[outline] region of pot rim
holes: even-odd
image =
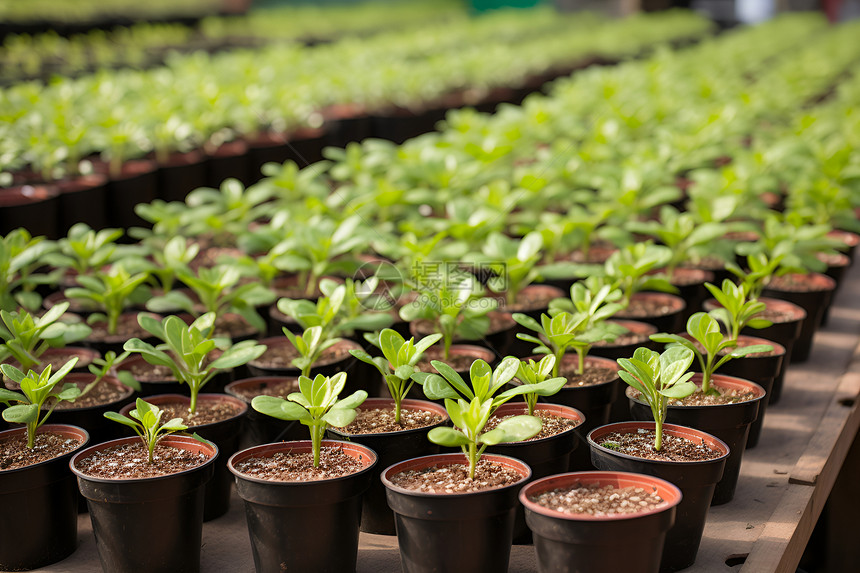
[[[77,469],[75,465],[79,459],[83,459],[94,452],[115,446],[139,442],[141,438],[137,436],[116,439],[91,446],[75,454],[69,462],[69,467],[78,479],[96,483],[114,484],[121,483],[131,484],[161,480],[170,479],[180,475],[197,471],[213,463],[220,454],[218,446],[213,442],[206,440],[201,441],[189,436],[172,434],[163,437],[159,443],[183,449],[182,446],[196,446],[202,452],[208,454],[208,459],[200,465],[177,472],[158,476],[139,478],[104,478],[91,476]]]
[[[669,481],[654,476],[622,471],[582,471],[551,475],[529,483],[520,490],[519,499],[523,506],[528,510],[546,517],[569,521],[604,522],[620,521],[645,517],[661,513],[675,507],[682,501],[683,495],[680,489]],[[608,514],[599,516],[595,515],[562,512],[545,507],[531,500],[529,496],[543,493],[552,489],[567,487],[575,483],[596,483],[601,486],[612,485],[619,487],[637,486],[642,487],[654,487],[664,502],[651,510],[629,514]]]
[[[36,429],[36,434],[49,433],[56,433],[62,430],[69,433],[76,434],[83,439],[75,448],[58,456],[19,468],[0,471],[0,475],[5,476],[10,475],[33,468],[39,465],[51,462],[66,456],[72,456],[79,452],[88,445],[90,439],[90,435],[88,431],[81,427],[69,424],[45,424]],[[12,428],[0,431],[0,441],[11,437],[18,434],[26,434],[27,430],[26,426],[16,428]]]
[[[579,421],[577,425],[566,429],[550,436],[536,440],[530,440],[497,444],[500,446],[508,446],[540,444],[571,432],[575,432],[585,423],[586,419],[585,415],[579,410],[571,406],[549,402],[538,402],[535,407],[536,410],[550,411],[555,414],[568,419],[575,419]],[[499,414],[499,410],[510,409],[517,407],[524,409],[527,414],[527,404],[524,402],[506,402],[498,407],[493,413],[491,417]]]
[[[244,416],[247,412],[249,408],[249,404],[234,396],[226,394],[216,393],[198,393],[198,402],[202,401],[225,400],[229,401],[240,407],[240,411],[232,416],[226,419],[196,426],[189,426],[188,429],[194,431],[203,430],[213,425]],[[141,399],[151,404],[160,405],[152,401],[156,399],[162,402],[167,401],[186,402],[190,403],[190,396],[174,393],[167,393],[142,397]],[[136,407],[136,400],[121,409],[119,413],[127,417],[130,411]]]
[[[756,393],[756,397],[745,401],[732,403],[699,405],[687,405],[669,404],[668,409],[683,409],[687,410],[743,406],[741,405],[752,404],[765,398],[767,394],[766,390],[759,384],[743,378],[722,374],[713,374],[711,380],[711,384],[721,386],[734,384],[748,387]],[[631,386],[627,386],[625,394],[628,399],[633,400],[640,404],[647,405],[645,401],[640,398],[631,395],[635,390]],[[695,373],[691,380],[700,387],[699,383],[703,377],[703,373]],[[664,428],[668,425],[669,424],[664,424]]]
[[[311,483],[334,483],[350,479],[373,470],[378,462],[378,454],[372,449],[359,443],[337,440],[322,439],[320,447],[336,447],[345,450],[351,450],[359,456],[364,454],[369,460],[368,464],[355,472],[342,476],[327,479],[303,481],[285,481],[269,480],[251,476],[239,471],[235,467],[235,463],[251,457],[270,457],[276,453],[296,451],[312,451],[312,440],[300,440],[262,444],[241,450],[233,454],[227,461],[227,469],[238,479],[259,484],[265,484],[280,487],[296,487]]]
[[[520,487],[532,477],[532,469],[524,462],[513,457],[497,454],[487,453],[481,454],[481,460],[486,459],[506,466],[518,472],[522,478],[512,484],[474,492],[447,493],[433,492],[424,492],[407,489],[394,484],[389,477],[408,469],[420,469],[439,464],[448,465],[468,464],[468,460],[463,453],[450,453],[446,454],[437,454],[408,459],[391,465],[381,472],[380,478],[384,486],[394,492],[404,495],[416,497],[433,497],[456,498],[494,493],[509,488]]]
[[[244,399],[234,393],[235,389],[251,383],[260,385],[281,383],[285,381],[298,381],[299,376],[287,376],[266,375],[262,376],[252,376],[235,380],[227,384],[224,389],[225,393],[238,399],[244,401]],[[251,402],[245,402],[249,404]]]
[[[123,395],[119,398],[110,402],[83,407],[75,407],[72,401],[72,407],[67,407],[55,411],[60,412],[85,412],[100,409],[109,408],[128,399],[135,393],[134,389],[122,383],[119,379],[112,375],[108,375],[103,378],[101,382],[107,382],[119,387],[123,390]],[[63,380],[69,382],[74,381],[75,377],[80,378],[85,376],[95,378],[95,375],[87,372],[70,372]]]
[[[281,336],[265,337],[256,340],[256,343],[266,346],[268,350],[270,345],[275,346],[281,346],[289,344],[289,340],[286,336],[282,335]],[[269,370],[301,370],[291,365],[289,366],[272,366],[263,364],[259,361],[264,354],[248,363],[254,367]],[[320,367],[333,365],[353,358],[350,354],[341,358],[328,362],[324,361],[322,357],[313,365],[315,369]],[[356,342],[346,338],[342,338],[338,343],[331,347],[344,346],[350,349],[361,349],[361,345]]]
[[[603,451],[610,452],[614,455],[625,459],[641,461],[661,465],[675,465],[679,464],[690,465],[719,463],[725,460],[730,454],[730,449],[727,444],[712,434],[690,427],[667,423],[663,423],[663,433],[690,439],[690,436],[709,441],[711,445],[722,451],[722,455],[708,460],[679,461],[661,460],[653,460],[639,457],[612,450],[599,445],[595,440],[595,436],[616,431],[623,432],[628,427],[643,427],[647,429],[655,429],[656,423],[652,421],[625,421],[611,423],[592,429],[585,438],[590,447],[599,448]]]
[[[802,307],[790,301],[776,298],[763,296],[756,300],[765,304],[766,308],[792,314],[792,318],[788,320],[780,322],[773,322],[773,325],[782,324],[787,324],[795,322],[799,322],[805,319],[807,315],[807,311]],[[709,298],[702,302],[703,309],[708,310],[708,306],[712,309],[723,308],[714,298]]]

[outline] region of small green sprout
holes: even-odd
[[[130,427],[140,436],[148,450],[148,463],[153,464],[153,453],[156,446],[161,439],[169,434],[188,429],[182,422],[182,418],[173,418],[163,424],[159,425],[163,412],[160,408],[137,397],[136,408],[130,411],[130,418],[115,412],[105,412],[104,416],[108,419]],[[195,434],[196,439],[204,441]]]

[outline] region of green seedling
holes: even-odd
[[[379,333],[378,340],[378,346],[383,353],[383,357],[371,357],[365,350],[355,349],[349,351],[356,358],[375,367],[384,378],[390,394],[395,403],[395,422],[400,424],[402,400],[406,397],[414,382],[411,377],[416,371],[415,366],[425,351],[442,338],[441,334],[428,335],[415,344],[413,337],[407,341],[396,331],[386,328]]]
[[[705,283],[706,287],[722,307],[710,311],[709,314],[720,322],[727,331],[729,339],[736,341],[744,328],[748,327],[756,329],[766,328],[772,325],[771,321],[756,316],[767,309],[765,303],[755,300],[747,299],[744,285],[737,285],[726,278],[722,284],[722,290],[710,283]]]
[[[94,380],[85,386],[82,390],[78,398],[85,396],[101,382],[106,377],[110,375],[114,368],[122,363],[130,355],[129,351],[118,355],[112,350],[106,353],[104,358],[94,358],[92,364],[88,365],[88,370],[95,376]],[[140,384],[129,371],[116,371],[116,377],[120,382],[138,392],[141,390]]]
[[[74,384],[65,383],[59,392],[54,391],[58,383],[70,372],[79,359],[75,356],[52,375],[50,365],[47,365],[40,374],[30,369],[26,375],[20,370],[8,364],[0,364],[0,369],[4,375],[20,386],[21,393],[0,387],[0,401],[8,406],[2,413],[3,419],[8,422],[25,424],[27,428],[27,447],[33,449],[37,429],[44,424],[60,401],[73,401],[80,393],[80,389]],[[42,410],[43,405],[51,398],[55,400],[46,411]]]
[[[688,320],[686,328],[689,338],[675,334],[660,333],[651,335],[651,339],[657,342],[670,344],[670,347],[678,345],[688,349],[693,352],[699,362],[703,374],[702,383],[702,393],[707,394],[718,395],[717,391],[711,387],[711,380],[715,371],[729,360],[760,352],[767,352],[773,350],[772,345],[754,345],[742,347],[737,346],[737,340],[726,336],[721,332],[717,320],[708,314],[703,312],[694,313]]]
[[[132,274],[119,264],[114,264],[110,269],[92,276],[86,275],[80,275],[76,278],[81,287],[70,288],[65,291],[67,298],[88,301],[94,303],[100,311],[91,314],[87,319],[90,324],[103,321],[107,323],[108,334],[116,334],[120,317],[125,309],[131,306],[135,292],[148,279],[148,274],[144,272]]]
[[[309,428],[314,456],[314,467],[319,467],[321,442],[327,426],[342,427],[349,425],[357,415],[356,409],[367,399],[367,392],[360,390],[343,399],[338,399],[346,384],[346,373],[341,372],[331,377],[327,377],[319,374],[313,379],[306,376],[299,376],[299,392],[294,392],[288,395],[286,400],[271,396],[256,396],[252,401],[252,407],[259,412],[285,421],[298,421]]]
[[[451,367],[440,361],[431,361],[438,374],[420,372],[413,374],[413,379],[422,385],[426,397],[432,400],[444,399],[445,408],[455,428],[439,427],[432,429],[428,434],[429,441],[445,447],[460,447],[469,461],[469,475],[473,480],[477,463],[487,446],[525,440],[534,436],[540,432],[542,425],[540,418],[529,415],[514,416],[503,421],[490,431],[483,432],[484,427],[498,407],[516,396],[546,392],[556,393],[565,381],[554,379],[532,384],[525,384],[500,392],[504,386],[512,380],[519,370],[520,361],[513,357],[505,357],[495,371],[484,361],[479,359],[473,362],[470,369],[470,384],[466,384],[460,375]]]
[[[621,368],[619,375],[626,383],[638,391],[651,408],[656,430],[654,449],[659,452],[662,448],[663,428],[670,399],[682,399],[694,393],[697,387],[691,380],[693,373],[687,372],[694,359],[694,352],[688,348],[680,346],[673,346],[668,348],[661,354],[646,348],[637,348],[632,359],[618,359],[617,361]]]
[[[531,359],[521,361],[517,373],[517,377],[523,385],[537,385],[546,381],[551,376],[556,360],[555,356],[547,354],[538,363]],[[562,377],[559,377],[549,380],[558,384],[558,388],[550,393],[535,392],[524,395],[524,399],[528,407],[528,415],[534,415],[534,410],[539,396],[547,396],[554,395],[568,381]],[[552,388],[546,390],[546,392],[551,392]]]
[[[35,289],[42,284],[56,284],[60,271],[47,274],[35,272],[45,264],[45,257],[56,248],[56,244],[41,237],[33,237],[24,228],[18,228],[0,238],[0,309],[14,311],[20,306],[32,311],[39,309],[43,299]]]
[[[300,369],[303,376],[309,377],[312,368],[322,355],[324,351],[342,340],[339,338],[330,338],[326,336],[321,326],[308,327],[302,334],[294,334],[285,327],[282,330],[290,342],[299,353],[301,355],[292,361],[293,365]]]
[[[18,361],[22,369],[29,370],[41,363],[41,357],[49,347],[60,347],[85,338],[91,333],[91,328],[81,323],[64,323],[60,319],[70,305],[67,301],[54,306],[43,315],[35,318],[25,311],[14,312],[0,311],[0,318],[3,324],[0,328],[0,337],[5,342],[0,348],[0,361],[10,357]]]
[[[531,232],[520,240],[513,239],[501,233],[491,233],[483,244],[483,251],[466,257],[467,262],[476,263],[490,270],[495,274],[487,282],[490,290],[496,293],[504,294],[507,306],[515,304],[518,294],[527,286],[540,277],[537,265],[540,259],[540,251],[543,245],[543,239],[541,234],[537,232]]]
[[[156,347],[135,337],[124,344],[125,351],[140,353],[147,363],[169,367],[175,379],[189,387],[191,399],[189,410],[192,414],[196,412],[197,398],[200,391],[219,371],[231,369],[245,364],[263,354],[266,347],[250,340],[240,342],[231,346],[228,341],[213,338],[215,315],[207,312],[189,325],[177,316],[169,316],[160,321],[146,313],[139,313],[138,322],[142,328],[163,342]]]
[[[149,403],[140,398],[136,399],[136,407],[129,412],[130,418],[115,412],[105,412],[104,416],[109,419],[132,428],[143,441],[148,451],[148,463],[152,465],[154,449],[161,439],[174,432],[187,430],[187,426],[183,424],[183,418],[173,418],[161,425],[160,422],[163,411],[155,405]],[[200,441],[205,441],[195,434],[194,437]]]

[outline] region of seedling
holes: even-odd
[[[0,361],[10,357],[18,361],[22,369],[29,370],[41,363],[41,357],[49,347],[59,347],[86,338],[92,329],[83,323],[66,323],[59,320],[70,305],[67,301],[55,305],[42,316],[34,318],[27,311],[12,312],[0,311],[0,318],[3,324],[0,328],[0,336],[5,342],[0,348]]]
[[[54,391],[58,383],[70,372],[79,359],[75,356],[52,375],[50,364],[39,373],[29,370],[26,376],[20,369],[8,364],[0,364],[0,369],[5,376],[20,385],[21,393],[0,387],[0,401],[9,406],[1,413],[6,422],[26,424],[27,430],[27,447],[33,449],[37,429],[44,424],[60,401],[73,401],[80,393],[80,389],[74,384],[65,383],[59,392]],[[42,407],[51,397],[55,400],[47,410],[43,412]]]
[[[309,427],[314,457],[314,467],[319,467],[321,442],[327,426],[342,427],[349,425],[357,415],[356,409],[367,399],[367,392],[360,390],[343,399],[338,399],[346,384],[346,373],[340,372],[330,378],[319,374],[313,379],[303,375],[299,379],[299,392],[294,392],[288,395],[286,400],[271,396],[256,396],[252,401],[252,407],[259,412],[285,421],[297,421]]]
[[[466,384],[454,369],[439,360],[430,362],[439,374],[420,372],[413,374],[413,379],[422,385],[426,397],[432,400],[444,399],[445,408],[455,428],[439,427],[432,429],[428,434],[429,441],[445,447],[460,447],[469,461],[469,477],[474,480],[476,465],[487,446],[525,440],[534,436],[540,432],[542,425],[541,418],[529,415],[514,416],[499,423],[493,430],[483,432],[485,425],[498,407],[516,396],[540,393],[556,393],[565,381],[556,379],[548,380],[534,384],[525,384],[500,392],[503,387],[514,378],[519,369],[520,361],[513,357],[505,357],[494,372],[485,361],[479,359],[473,362],[470,369],[470,384]]]
[[[729,339],[737,340],[743,329],[747,327],[757,329],[766,328],[772,325],[771,321],[755,317],[766,309],[765,303],[755,300],[747,299],[744,285],[737,285],[730,280],[724,279],[721,290],[709,282],[704,285],[722,307],[710,311],[709,314],[720,322],[727,331]]]
[[[113,264],[108,271],[98,273],[94,276],[80,275],[76,278],[81,287],[70,288],[65,291],[66,295],[69,299],[81,299],[93,302],[101,310],[90,315],[86,320],[91,324],[102,321],[107,323],[108,334],[116,334],[120,317],[125,309],[132,305],[132,298],[136,290],[148,279],[148,274],[143,272],[134,274],[129,273],[122,264]]]
[[[160,408],[137,397],[136,408],[129,412],[130,418],[115,412],[105,412],[104,416],[109,419],[132,428],[142,440],[148,451],[147,463],[152,464],[154,450],[159,441],[166,436],[174,432],[187,430],[182,418],[174,418],[160,425],[160,422],[163,412]],[[194,437],[200,441],[205,441],[195,434]]]
[[[531,359],[521,361],[517,373],[517,377],[523,385],[537,385],[547,380],[552,373],[556,360],[555,356],[547,354],[538,363]],[[524,399],[528,407],[528,414],[533,416],[535,407],[537,403],[538,396],[547,396],[554,395],[568,381],[562,377],[550,379],[555,383],[559,384],[555,391],[549,393],[535,392],[524,395]]]
[[[322,326],[314,326],[308,328],[301,334],[294,334],[284,326],[283,331],[292,345],[299,352],[300,356],[292,361],[293,365],[300,369],[303,376],[308,377],[313,366],[319,359],[325,350],[343,340],[339,338],[330,338],[325,335]]]
[[[82,390],[79,398],[84,396],[94,388],[118,366],[127,359],[130,353],[126,352],[118,355],[113,350],[107,351],[104,358],[95,358],[88,367],[89,372],[94,375],[95,379]],[[116,378],[123,384],[138,392],[141,392],[141,385],[134,377],[130,371],[123,370],[121,371],[116,371]]]
[[[482,253],[472,255],[467,257],[467,261],[477,263],[488,269],[494,273],[487,284],[492,292],[504,294],[507,306],[515,304],[518,294],[527,286],[540,276],[536,265],[540,259],[540,251],[543,245],[543,239],[540,233],[533,232],[528,234],[520,240],[510,238],[500,233],[491,233],[483,245]]]
[[[192,414],[196,412],[197,399],[199,391],[221,370],[232,369],[258,357],[265,351],[266,347],[251,340],[243,341],[230,346],[228,342],[221,340],[216,341],[212,336],[215,318],[214,313],[206,313],[189,325],[175,315],[169,316],[160,321],[145,313],[139,313],[138,322],[143,329],[163,342],[156,347],[135,337],[124,344],[125,351],[140,353],[147,363],[169,367],[175,379],[189,387],[191,397],[189,410]],[[220,355],[212,361],[215,350],[224,350]]]
[[[702,383],[702,393],[718,395],[717,391],[711,387],[710,382],[715,371],[729,360],[760,352],[767,352],[773,350],[772,345],[754,345],[742,347],[737,346],[737,340],[725,336],[720,330],[717,320],[705,312],[699,312],[692,315],[688,320],[686,328],[689,339],[680,335],[661,333],[651,335],[651,339],[657,342],[681,346],[693,352],[699,362],[703,374]]]
[[[396,331],[386,328],[380,332],[378,339],[379,347],[383,353],[383,357],[372,357],[363,350],[359,349],[350,350],[351,354],[356,358],[375,367],[383,377],[386,383],[390,394],[395,403],[395,422],[400,424],[402,400],[406,397],[414,382],[411,377],[416,371],[415,366],[425,351],[442,338],[442,334],[434,334],[424,337],[416,344],[413,337],[407,341]]]
[[[683,399],[696,391],[696,385],[690,381],[694,373],[687,372],[694,359],[694,351],[682,346],[671,346],[661,354],[643,347],[637,348],[632,359],[618,359],[617,361],[621,368],[619,375],[625,382],[639,392],[650,407],[655,424],[655,440],[654,449],[659,452],[662,448],[663,428],[670,399]]]
[[[35,290],[40,284],[55,284],[61,271],[46,274],[36,273],[37,269],[45,264],[45,256],[56,248],[56,244],[41,237],[32,237],[23,227],[10,232],[4,237],[0,237],[0,309],[14,311],[20,306],[32,311],[38,310],[43,299]]]

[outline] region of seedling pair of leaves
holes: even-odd
[[[436,427],[427,434],[430,440],[439,445],[449,447],[461,447],[469,462],[469,476],[474,479],[476,465],[487,446],[525,440],[539,433],[542,425],[540,418],[529,415],[514,416],[502,421],[492,430],[483,433],[485,425],[498,407],[516,396],[532,394],[547,396],[555,394],[566,382],[562,377],[531,384],[525,384],[501,391],[516,375],[520,368],[520,361],[513,357],[505,357],[494,372],[485,361],[479,359],[472,363],[470,370],[470,385],[466,383],[455,370],[443,362],[435,361],[430,362],[439,374],[420,372],[413,374],[413,379],[422,385],[426,397],[432,400],[444,399],[445,408],[455,427]]]
[[[155,405],[147,402],[140,398],[136,399],[136,407],[129,412],[130,418],[115,412],[105,412],[104,416],[108,419],[132,428],[142,440],[148,451],[148,463],[152,465],[155,447],[161,439],[172,433],[187,430],[187,426],[183,424],[183,419],[178,417],[169,420],[163,424],[159,423],[164,412]],[[209,443],[194,432],[192,437],[204,443]]]
[[[79,359],[75,356],[52,375],[50,364],[39,373],[29,370],[27,374],[9,364],[0,365],[3,374],[20,386],[21,392],[16,392],[0,387],[0,401],[9,406],[1,413],[7,422],[25,424],[27,428],[27,447],[33,449],[37,429],[44,424],[60,401],[72,401],[80,395],[80,390],[75,384],[64,384],[59,393],[55,391],[57,384],[70,372]],[[55,400],[49,409],[43,413],[42,407],[51,397]]]
[[[0,318],[3,324],[0,328],[0,336],[5,342],[0,348],[0,361],[10,357],[18,361],[22,369],[28,370],[40,364],[40,358],[49,347],[60,347],[85,338],[91,333],[91,328],[81,323],[65,323],[60,320],[70,305],[67,301],[55,305],[40,317],[33,317],[28,312],[21,310],[17,312],[0,311]]]
[[[342,427],[349,425],[356,417],[358,408],[367,397],[367,392],[360,390],[343,399],[338,399],[347,381],[346,373],[341,372],[331,377],[318,375],[313,379],[306,376],[299,376],[299,392],[294,392],[288,395],[286,400],[271,396],[257,396],[252,401],[252,407],[262,413],[285,421],[298,421],[309,428],[314,456],[314,467],[319,467],[321,443],[327,426]]]
[[[386,328],[380,332],[378,339],[378,346],[383,353],[383,357],[372,357],[366,352],[358,348],[349,351],[356,358],[375,367],[384,378],[390,394],[395,403],[395,422],[400,423],[402,400],[406,397],[414,382],[412,378],[417,371],[415,366],[422,357],[425,351],[442,338],[442,334],[434,334],[424,337],[416,344],[413,337],[407,341],[396,331]]]

